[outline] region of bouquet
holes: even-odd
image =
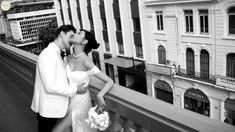
[[[85,120],[88,125],[92,128],[99,129],[101,131],[103,131],[109,127],[111,123],[110,120],[108,113],[109,112],[104,111],[106,110],[100,109],[99,108],[96,104],[96,106],[91,108],[90,109],[88,113],[88,119]]]

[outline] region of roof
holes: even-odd
[[[13,3],[14,1],[17,2],[27,3],[32,2],[36,2],[49,1],[54,1],[52,0],[11,0]]]
[[[13,3],[17,5],[29,5],[43,3],[53,3],[53,0],[12,0],[12,4]]]
[[[13,2],[17,2],[26,3],[31,2],[35,2],[48,1],[54,1],[52,0],[9,0],[7,1]],[[0,2],[4,1],[5,0],[0,0]]]
[[[187,3],[191,3],[195,2],[193,3],[198,2],[211,2],[216,0],[149,0],[144,3],[144,4],[148,6],[149,4],[149,6],[151,5],[155,5],[170,4],[176,4]]]

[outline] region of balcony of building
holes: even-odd
[[[215,84],[216,82],[216,76],[212,75],[208,73],[198,72],[191,70],[180,68],[176,68],[175,72],[176,74],[176,75],[189,78],[201,81],[210,83]]]
[[[216,85],[224,86],[225,87],[230,90],[235,91],[235,78],[228,77],[224,76],[216,76]]]
[[[235,91],[235,78],[227,77],[228,76],[217,75],[213,75],[205,73],[193,71],[181,68],[176,68],[175,66],[171,65],[165,65],[159,64],[147,63],[147,68],[145,68],[149,71],[164,75],[168,76],[172,76],[173,74],[176,78],[177,76],[191,79],[204,82],[209,83],[220,86],[225,87],[229,90],[234,91]]]
[[[105,98],[110,115],[112,124],[107,130],[111,132],[194,132],[198,131],[203,132],[234,132],[235,128],[229,125],[207,117],[172,105],[156,99],[151,98],[151,97],[118,85],[115,85],[114,87]],[[37,122],[35,117],[30,109],[31,100],[32,96],[37,56],[35,55],[8,45],[0,43],[0,87],[1,91],[8,91],[8,99],[5,93],[1,95],[1,103],[0,112],[0,131],[9,132],[19,132],[17,131],[29,132],[36,131],[36,124]],[[92,78],[90,89],[92,100],[95,101],[97,92],[103,87],[103,83],[96,78]],[[15,97],[21,95],[25,98],[21,100]],[[12,92],[13,85],[15,90],[19,92]],[[11,130],[8,130],[9,127],[15,128]],[[10,113],[12,110],[15,115]],[[16,109],[22,107],[25,109]],[[31,129],[26,129],[30,127],[34,127]],[[2,113],[3,110],[6,113]],[[24,120],[20,119],[24,117]]]

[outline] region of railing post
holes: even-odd
[[[111,123],[112,123],[108,130],[108,131],[113,132],[119,132],[122,128],[122,126],[120,122],[120,116],[118,114],[111,112],[110,116],[111,114]]]
[[[132,122],[129,120],[124,118],[123,123],[123,132],[135,132],[134,125],[133,127],[133,122]]]

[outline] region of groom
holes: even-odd
[[[36,75],[35,80],[34,91],[31,108],[37,114],[38,118],[38,132],[51,132],[56,123],[59,118],[63,118],[67,112],[68,106],[69,97],[74,95],[83,93],[87,91],[86,87],[80,86],[69,86],[68,78],[67,77],[64,63],[60,55],[62,50],[70,47],[70,40],[73,36],[76,31],[73,25],[62,25],[56,30],[55,37],[54,41],[49,44],[47,48],[44,49],[38,57],[36,69]]]

